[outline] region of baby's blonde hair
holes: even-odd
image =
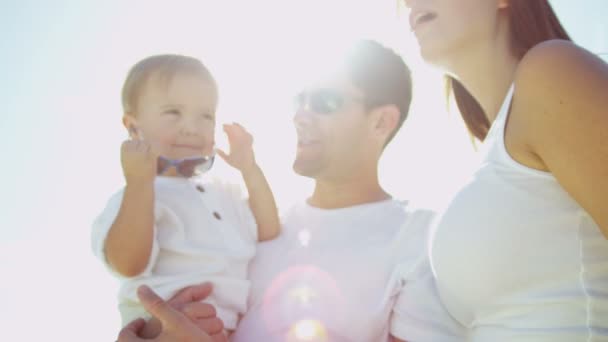
[[[217,91],[217,86],[215,80],[210,72],[201,61],[193,57],[173,54],[166,54],[162,55],[157,55],[148,57],[140,61],[133,66],[128,73],[122,89],[122,102],[124,113],[134,113],[136,110],[136,103],[142,89],[152,76],[158,76],[162,82],[167,83],[178,73],[199,75],[210,82]]]

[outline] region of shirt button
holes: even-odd
[[[221,217],[219,213],[217,212],[213,212],[213,216],[218,220],[221,220]]]
[[[200,185],[196,185],[196,189],[200,192],[205,192],[205,190],[203,186],[199,184]]]

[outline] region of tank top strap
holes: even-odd
[[[489,131],[484,142],[484,145],[488,145],[493,143],[497,139],[503,139],[504,131],[505,124],[509,113],[514,92],[514,84],[511,84],[501,106],[493,123],[492,123]]]
[[[500,118],[504,120],[508,117],[514,92],[514,84],[511,84],[500,109],[497,116],[497,119]]]

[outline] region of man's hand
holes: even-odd
[[[214,338],[214,342],[226,341],[223,323],[216,315],[216,310],[213,305],[201,301],[208,297],[212,290],[211,283],[204,283],[204,284],[187,287],[181,290],[168,301],[169,305],[182,313],[201,329]]]
[[[228,340],[221,331],[217,336],[212,337],[204,331],[187,316],[174,308],[168,303],[164,301],[146,286],[141,286],[138,291],[138,296],[143,306],[153,317],[159,321],[162,327],[162,331],[157,337],[150,339],[144,339],[138,336],[144,328],[145,322],[140,319],[131,323],[121,330],[119,335],[118,342],[138,342],[145,341],[168,342],[224,342]],[[192,299],[201,294],[203,289],[207,292],[205,296],[209,294],[211,287],[207,285],[197,290],[189,290],[187,295],[182,295]],[[187,303],[182,302],[185,308],[189,307]]]
[[[141,140],[125,140],[121,147],[121,162],[125,178],[127,184],[146,182],[151,182],[155,179],[157,170],[157,160],[158,156],[147,141]]]
[[[226,134],[227,135],[230,147],[230,152],[229,154],[219,149],[216,150],[219,156],[223,159],[230,165],[243,173],[245,173],[256,166],[255,158],[253,150],[253,136],[244,129],[240,124],[234,123],[232,124],[227,124],[223,125],[223,129]]]

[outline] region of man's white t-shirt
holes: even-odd
[[[94,222],[92,233],[92,246],[95,253],[121,282],[118,298],[123,325],[147,314],[137,299],[136,290],[140,285],[147,284],[166,300],[182,288],[208,281],[214,284],[213,292],[207,301],[215,305],[218,315],[228,329],[235,329],[239,313],[244,312],[250,285],[247,279],[247,265],[254,255],[257,242],[257,226],[252,213],[238,186],[226,184],[216,180],[205,182],[198,178],[159,177],[155,180],[155,221],[153,247],[149,262],[144,272],[136,277],[127,278],[119,276],[107,263],[104,251],[106,237],[120,209],[124,190],[119,191],[108,202],[106,207]]]
[[[431,211],[411,209],[404,203],[393,199],[345,208],[328,210],[316,208],[304,203],[295,206],[284,216],[282,235],[277,239],[259,244],[257,254],[250,267],[250,276],[252,287],[248,303],[248,308],[232,338],[233,342],[337,341],[369,342],[387,341],[393,324],[399,334],[399,322],[390,323],[396,303],[405,287],[407,277],[427,258],[428,234],[433,215]]]

